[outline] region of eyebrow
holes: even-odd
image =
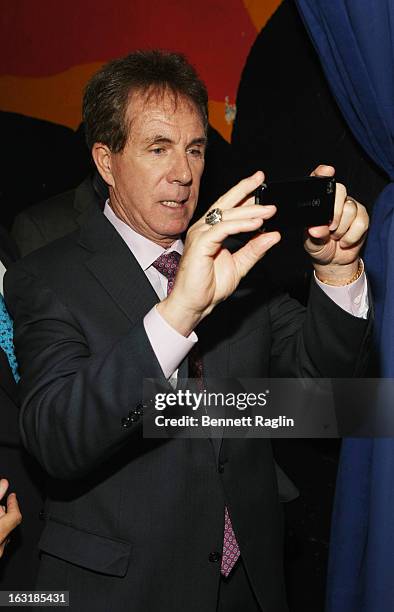
[[[189,144],[189,146],[192,145],[202,145],[206,146],[207,144],[207,138],[205,137],[200,137],[192,140]]]
[[[146,145],[159,144],[171,144],[175,141],[167,137],[160,134],[148,138],[144,141]],[[207,143],[207,137],[197,137],[190,142],[187,146],[198,145],[205,146]]]

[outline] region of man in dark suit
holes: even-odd
[[[32,205],[17,215],[14,221],[11,234],[18,246],[20,253],[24,256],[78,229],[84,222],[88,214],[97,209],[102,210],[109,194],[107,185],[99,173],[96,171],[90,175],[76,188],[60,194],[43,202]],[[234,161],[230,152],[231,146],[210,126],[208,130],[209,150],[205,162],[205,179],[199,199],[198,208],[195,213],[195,218],[201,215],[208,207],[207,201],[211,202],[230,186],[228,176],[234,173]],[[275,461],[275,467],[278,483],[280,500],[284,502],[293,501],[298,495],[298,490],[279,465]]]
[[[157,379],[169,391],[177,384],[177,378],[190,373],[197,379],[278,376],[353,376],[363,369],[371,324],[363,317],[367,311],[366,282],[358,254],[369,222],[364,207],[346,197],[344,186],[338,186],[334,221],[330,227],[311,228],[305,244],[316,269],[308,309],[274,289],[267,273],[249,271],[280,238],[278,232],[255,233],[276,208],[256,206],[250,194],[264,179],[261,171],[242,181],[218,200],[214,208],[189,229],[184,246],[181,240],[196,207],[206,144],[207,90],[183,56],[155,51],[136,53],[105,66],[91,81],[85,93],[84,110],[88,142],[99,172],[108,185],[110,195],[103,212],[96,209],[77,232],[28,256],[6,274],[7,303],[15,320],[15,340],[21,369],[22,433],[25,444],[53,478],[45,511],[46,525],[40,541],[41,565],[38,586],[42,590],[69,589],[71,610],[107,610],[219,612],[246,611],[285,612],[286,606],[282,564],[282,525],[272,453],[269,440],[233,439],[147,439],[142,436],[141,421],[153,419],[154,408],[144,405],[143,379]],[[224,248],[223,241],[242,232],[253,232],[254,236],[235,251]],[[330,167],[320,167],[318,173],[332,174]]]
[[[41,471],[36,463],[21,446],[18,424],[19,410],[17,403],[17,388],[11,365],[15,368],[12,346],[12,330],[3,300],[3,277],[5,270],[18,256],[17,248],[5,230],[0,225],[0,433],[0,503],[3,507],[0,511],[0,557],[8,540],[8,532],[20,523],[21,515],[15,493],[5,497],[7,490],[16,491],[24,516],[23,524],[11,535],[6,557],[2,562],[0,568],[0,588],[4,590],[21,589],[32,589],[35,583],[38,564],[37,544],[42,525],[39,519],[39,511],[42,505],[42,497],[40,492],[42,476]]]

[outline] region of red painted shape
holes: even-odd
[[[256,31],[241,0],[150,0],[113,0],[109,3],[95,0],[64,1],[42,0],[35,2],[28,0],[13,0],[2,4],[0,15],[0,74],[44,77],[64,71],[73,66],[87,63],[104,61],[126,54],[134,49],[159,47],[184,52],[206,82],[212,99],[223,100],[226,95],[233,101],[241,72],[251,46],[256,36]]]

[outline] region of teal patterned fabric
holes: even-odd
[[[3,297],[0,293],[0,347],[6,355],[14,377],[17,382],[19,379],[17,364],[14,351],[13,338],[13,326],[12,321],[7,311]]]

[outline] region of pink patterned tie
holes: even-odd
[[[181,256],[177,251],[172,251],[168,253],[164,253],[157,258],[152,264],[154,268],[155,268],[168,279],[167,291],[167,295],[171,294],[175,281],[175,277]]]
[[[221,572],[226,578],[230,574],[240,555],[240,551],[232,525],[227,507],[225,506],[223,548],[221,566]],[[175,251],[161,254],[152,264],[156,269],[168,279],[167,296],[171,293],[175,282],[175,278],[181,255]],[[199,355],[197,346],[196,344],[189,356],[189,373],[191,377],[201,380],[202,386],[203,374],[203,365],[202,360]]]
[[[240,550],[232,525],[227,507],[225,507],[225,516],[224,533],[223,550],[221,566],[221,572],[226,578],[229,575],[236,563],[240,555]]]

